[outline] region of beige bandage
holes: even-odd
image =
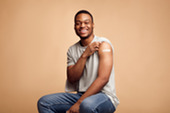
[[[102,52],[111,52],[111,50],[109,49],[103,49]]]

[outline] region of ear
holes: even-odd
[[[92,23],[93,29],[95,27],[94,23]]]
[[[74,25],[74,31],[75,29],[75,23]]]

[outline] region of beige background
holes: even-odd
[[[66,78],[66,54],[68,47],[80,39],[75,35],[73,27],[74,27],[73,19],[76,12],[81,9],[87,9],[93,14],[95,22],[95,35],[107,37],[112,43],[115,49],[114,60],[115,69],[117,94],[120,100],[120,104],[117,109],[116,113],[170,113],[170,83],[169,85],[170,77],[170,45],[170,0],[0,0],[0,113],[37,113],[36,103],[40,97],[46,94],[58,92],[63,92]]]

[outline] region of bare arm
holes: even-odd
[[[112,69],[113,61],[113,55],[111,46],[108,43],[104,42],[100,45],[100,47],[98,52],[99,54],[99,61],[98,76],[97,78],[88,89],[84,94],[79,100],[81,102],[87,97],[97,93],[100,92],[107,83],[109,80],[110,74]],[[109,51],[102,51],[107,49],[107,50],[111,50]]]
[[[67,69],[67,77],[70,83],[73,83],[79,80],[80,79],[84,69],[86,62],[87,58],[93,54],[93,53],[99,49],[99,42],[93,42],[93,43],[89,45],[81,56],[78,60],[76,64],[74,65],[68,66]]]
[[[98,49],[99,57],[99,61],[98,76],[96,79],[88,89],[81,97],[77,102],[77,103],[70,108],[70,111],[74,111],[75,110],[76,112],[78,108],[79,110],[79,106],[83,100],[89,96],[90,96],[99,92],[100,92],[107,83],[109,80],[110,74],[112,69],[113,61],[113,54],[111,46],[106,42],[103,42],[100,46],[99,51]],[[107,49],[107,51],[103,51],[105,50]]]

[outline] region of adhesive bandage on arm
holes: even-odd
[[[111,49],[103,49],[102,52],[111,52]]]

